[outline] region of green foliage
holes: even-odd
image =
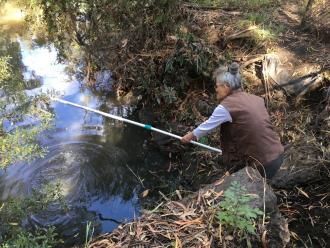
[[[266,13],[260,12],[252,12],[247,15],[247,19],[253,23],[258,24],[264,24],[267,20],[268,22],[268,18],[269,18]]]
[[[160,96],[164,101],[166,104],[170,104],[174,103],[177,99],[177,94],[174,88],[175,87],[170,87],[166,85],[163,85],[165,86],[161,88]],[[156,99],[158,99],[158,103],[160,104],[161,102],[159,98]]]
[[[204,136],[202,137],[197,141],[203,144],[208,144],[209,142],[209,138],[206,136]]]
[[[124,31],[125,38],[132,37],[132,41],[137,41],[131,49],[137,49],[144,44],[143,42],[151,38],[163,39],[168,31],[173,29],[175,25],[175,18],[172,14],[177,13],[177,7],[180,0],[142,0],[138,1],[134,0],[101,0],[97,1],[89,0],[82,1],[74,0],[70,1],[42,0],[26,1],[28,0],[20,0],[22,6],[28,11],[27,19],[33,22],[37,21],[43,23],[47,28],[48,38],[58,49],[60,58],[65,59],[72,54],[72,48],[76,43],[84,47],[86,52],[96,51],[99,47],[109,46],[109,42],[120,39],[122,35],[120,31]]]
[[[251,36],[250,40],[254,42],[256,47],[264,46],[266,44],[276,41],[278,34],[279,34],[284,31],[284,27],[282,25],[278,25],[272,22],[272,21],[266,14],[262,14],[257,12],[250,12],[252,13],[248,14],[246,19],[245,20],[241,20],[237,22],[237,28],[239,29],[243,29],[252,28],[251,32]]]
[[[10,57],[8,56],[3,56],[1,57],[0,58],[0,82],[4,82],[4,81],[9,79],[10,77],[10,70],[9,61]]]
[[[182,13],[179,7],[181,0],[108,0],[94,1],[90,0],[82,1],[73,0],[73,1],[36,0],[30,5],[29,20],[33,20],[34,9],[39,8],[42,13],[42,21],[48,29],[48,39],[55,44],[61,58],[66,59],[72,54],[72,47],[79,44],[86,53],[88,60],[92,60],[92,64],[102,65],[107,64],[113,68],[120,67],[118,71],[114,69],[114,77],[119,76],[120,80],[126,81],[122,85],[127,89],[126,79],[132,79],[143,95],[151,101],[157,104],[174,104],[190,86],[190,77],[203,83],[203,79],[210,76],[214,67],[212,63],[214,56],[198,39],[189,34],[180,31],[175,34],[183,42],[178,44],[173,54],[159,60],[151,58],[150,61],[136,60],[132,54],[140,54],[147,50],[152,51],[160,50],[166,42],[166,38],[169,34],[173,35],[180,25],[182,18]],[[129,71],[124,67],[118,66],[122,60],[125,64],[129,59],[131,62]],[[107,51],[114,51],[114,54],[106,54],[106,62],[97,54],[104,54],[105,47]],[[149,65],[142,68],[146,71],[140,72],[141,66],[138,61],[142,61]],[[124,47],[122,53],[118,54],[118,45]],[[27,0],[21,0],[23,4]]]
[[[36,142],[36,138],[38,134],[51,126],[52,114],[51,114],[38,108],[33,104],[41,100],[41,96],[34,98],[27,98],[25,106],[20,106],[15,108],[15,111],[7,112],[4,108],[0,120],[1,124],[5,120],[15,123],[27,118],[38,120],[37,124],[31,127],[18,127],[8,133],[4,133],[2,138],[0,140],[0,167],[4,168],[13,163],[21,161],[30,161],[35,158],[44,155],[47,148],[39,146]],[[5,107],[6,99],[0,99],[0,111],[1,107]]]
[[[241,186],[238,182],[234,181],[228,189],[224,193],[224,198],[220,204],[220,209],[217,217],[221,224],[234,231],[238,230],[243,232],[245,234],[256,234],[254,225],[254,221],[258,218],[258,216],[264,213],[258,209],[250,207],[249,202],[251,202],[255,197],[251,195],[247,194],[245,187]]]
[[[20,44],[12,39],[8,33],[0,30],[0,106],[0,168],[4,168],[13,163],[21,161],[28,161],[44,154],[46,149],[39,146],[36,142],[37,135],[51,126],[52,114],[42,109],[39,105],[48,101],[46,95],[41,95],[33,97],[28,97],[25,92],[27,82],[24,81],[23,73],[24,69],[21,54]],[[13,126],[27,119],[33,120],[35,125],[31,127],[17,127],[8,133],[3,130],[3,122],[11,123]]]
[[[4,243],[4,244],[0,245],[0,248],[13,248],[11,247],[20,248],[51,248],[55,247],[61,243],[57,238],[57,235],[54,228],[48,228],[50,229],[42,230],[38,230],[33,234],[29,232],[23,231],[19,233],[18,233],[16,238]]]
[[[256,28],[251,31],[251,40],[254,41],[257,46],[262,46],[266,44],[277,40],[278,35],[284,32],[284,26],[275,22],[272,17],[272,13],[269,12],[274,10],[267,7],[279,5],[280,1],[268,0],[262,4],[258,5],[252,4],[254,7],[246,14],[246,18],[237,22],[237,29]],[[251,3],[253,2],[247,1]]]
[[[196,76],[200,75],[203,73],[209,73],[211,68],[209,67],[213,66],[212,61],[214,58],[214,56],[209,48],[199,39],[190,33],[186,33],[178,30],[176,34],[178,38],[183,41],[183,47],[178,46],[176,52],[167,60],[167,64],[169,63],[173,65],[169,68],[172,70],[165,70],[166,73],[175,73],[177,69],[183,69],[183,68],[187,69],[189,73],[193,74]]]
[[[261,43],[267,41],[269,41],[273,39],[275,35],[274,34],[271,30],[262,28],[258,28],[253,31],[254,35],[254,38],[257,43]]]
[[[243,9],[256,10],[262,8],[268,7],[270,6],[278,3],[278,1],[270,0],[247,0],[243,1],[237,0],[220,0],[220,4],[225,6],[228,8],[239,9],[237,8]]]
[[[189,2],[200,5],[211,6],[218,6],[219,4],[219,0],[190,0]]]
[[[175,46],[174,52],[163,58],[161,62],[154,60],[150,61],[147,66],[142,69],[146,70],[142,73],[136,73],[134,76],[137,82],[137,88],[142,90],[144,96],[149,98],[152,102],[160,104],[175,104],[186,92],[190,88],[194,82],[198,82],[199,85],[203,85],[203,81],[209,81],[213,70],[215,66],[216,57],[208,47],[204,45],[201,40],[189,33],[186,33],[177,28],[176,35],[178,41]],[[139,68],[135,68],[130,70],[130,74],[135,69],[141,69]]]
[[[242,1],[238,0],[192,0],[188,1],[197,4],[211,6],[216,6],[231,9],[242,9],[255,10],[261,8],[268,7],[275,4],[278,4],[279,0],[246,0]]]
[[[6,93],[10,94],[14,93],[19,90],[23,90],[24,88],[23,68],[22,59],[20,51],[20,47],[19,43],[15,41],[11,41],[10,37],[0,29],[0,89]]]
[[[284,26],[281,24],[274,23],[272,19],[271,20],[271,15],[265,11],[266,12],[252,12],[247,15],[247,20],[244,22],[240,22],[245,26],[259,25],[261,27],[255,31],[257,32],[255,33],[264,33],[264,34],[260,36],[272,39],[276,38],[276,34],[277,35],[283,32],[284,32]],[[265,33],[269,33],[266,36]],[[264,31],[259,31],[262,30]]]
[[[56,236],[55,229],[51,227],[47,229],[38,229],[32,232],[22,229],[22,222],[28,215],[37,213],[47,208],[50,204],[59,203],[64,209],[67,208],[61,192],[61,186],[58,182],[57,184],[47,184],[40,190],[34,190],[31,196],[20,198],[12,198],[8,199],[4,202],[0,202],[0,217],[1,221],[0,226],[0,244],[2,244],[1,248],[10,247],[32,247],[43,248],[53,247],[61,242]]]
[[[165,60],[162,84],[159,82],[160,85],[155,85],[156,88],[160,87],[161,91],[160,96],[168,95],[173,97],[167,97],[165,103],[172,103],[192,86],[191,84],[194,80],[198,80],[200,84],[205,80],[210,80],[210,76],[214,67],[215,67],[214,61],[217,61],[216,57],[208,47],[204,45],[202,41],[192,35],[177,31],[177,38],[180,39],[174,53]],[[161,85],[165,85],[165,88]]]

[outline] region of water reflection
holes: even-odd
[[[46,183],[60,183],[62,192],[68,204],[69,210],[63,211],[58,204],[54,204],[40,214],[30,216],[26,222],[26,226],[44,226],[55,225],[63,236],[71,243],[84,237],[83,230],[85,230],[87,221],[92,221],[97,224],[96,233],[110,231],[121,222],[132,219],[139,214],[138,194],[141,184],[129,170],[128,166],[134,170],[138,168],[143,172],[148,170],[148,161],[143,159],[143,143],[146,133],[136,127],[127,125],[84,110],[54,102],[50,107],[55,115],[54,125],[53,129],[40,134],[39,141],[43,146],[47,146],[49,151],[44,158],[40,158],[29,164],[21,163],[10,167],[0,175],[0,197],[3,201],[9,197],[26,196],[34,190],[38,190]],[[66,65],[57,63],[55,50],[50,44],[46,47],[31,47],[31,40],[27,40],[20,35],[16,43],[19,47],[22,60],[25,68],[23,74],[25,81],[36,80],[41,84],[33,85],[26,90],[26,94],[31,95],[53,89],[60,92],[64,99],[109,113],[130,118],[134,118],[133,112],[134,108],[124,104],[113,97],[97,95],[88,89],[81,86],[79,82],[66,73]],[[100,78],[109,80],[109,71],[103,76],[99,74]],[[158,161],[166,164],[166,159]],[[113,219],[118,221],[108,221]]]

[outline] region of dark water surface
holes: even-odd
[[[167,164],[167,159],[156,151],[144,151],[143,145],[148,133],[140,128],[118,122],[84,110],[54,102],[50,105],[55,114],[54,125],[52,129],[41,134],[39,138],[40,144],[48,147],[48,152],[44,158],[40,158],[28,164],[24,163],[12,165],[5,171],[0,172],[0,197],[3,201],[9,197],[16,197],[29,195],[34,190],[39,190],[46,184],[59,184],[69,208],[66,212],[57,204],[53,204],[45,211],[37,215],[30,216],[26,222],[26,226],[45,226],[54,225],[69,243],[79,242],[82,237],[83,239],[87,221],[92,221],[95,226],[95,233],[108,232],[117,227],[119,222],[124,222],[130,220],[139,215],[140,205],[138,193],[142,188],[141,183],[131,170],[144,175],[151,167],[154,171],[156,166],[161,166]],[[22,61],[25,67],[24,78],[28,80],[33,77],[41,81],[41,86],[25,91],[30,95],[53,89],[60,92],[63,99],[109,113],[129,118],[135,119],[134,106],[127,105],[117,100],[115,96],[106,96],[94,93],[89,89],[82,86],[82,82],[70,77],[66,71],[67,65],[57,63],[56,59],[57,53],[51,44],[41,47],[33,47],[30,40],[17,35],[16,39],[21,49]],[[8,131],[13,128],[9,122],[6,126]]]

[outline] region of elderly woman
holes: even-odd
[[[240,162],[241,165],[247,165],[256,167],[263,176],[269,179],[273,177],[283,162],[283,155],[284,149],[280,142],[279,136],[274,132],[267,109],[265,107],[264,100],[260,97],[242,91],[241,86],[241,79],[239,71],[239,65],[235,62],[227,68],[219,68],[215,73],[217,99],[221,102],[215,109],[210,118],[182,138],[182,143],[187,143],[194,139],[198,139],[217,127],[221,125],[220,135],[224,162],[230,165],[234,164],[235,160]]]

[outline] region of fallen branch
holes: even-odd
[[[253,26],[251,27],[250,27],[246,29],[233,34],[226,37],[225,38],[226,41],[237,39],[250,37],[251,35],[248,33],[250,32],[258,28],[256,27],[258,26]]]
[[[317,75],[313,80],[312,78],[311,82],[307,85],[306,85],[304,89],[301,91],[297,97],[295,102],[297,106],[301,101],[302,101],[305,95],[309,92],[314,90],[320,86],[323,82],[324,80],[324,76]]]
[[[263,55],[260,55],[243,63],[242,63],[240,67],[242,68],[240,69],[243,69],[247,67],[247,66],[256,62],[262,61],[264,58],[265,54],[261,54]]]

